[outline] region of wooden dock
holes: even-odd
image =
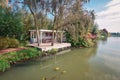
[[[39,45],[41,46],[37,46],[37,43],[33,43],[35,44],[31,44],[27,45],[30,46],[39,48],[43,51],[47,51],[53,49],[59,49],[64,48],[71,47],[71,44],[69,43],[54,43],[54,46],[51,46],[51,43],[43,43]]]

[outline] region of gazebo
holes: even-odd
[[[52,37],[53,33],[52,35],[53,31],[54,30],[49,30],[41,29],[39,31],[40,39],[40,43],[51,43],[52,41]],[[58,42],[63,43],[61,42],[65,41],[65,39],[64,34],[63,36],[64,31],[61,31],[57,30],[59,31],[55,30],[54,31],[55,36],[56,35],[54,39],[56,40],[54,40],[57,44]],[[30,42],[32,43],[36,43],[37,41],[37,37],[36,30],[29,30],[30,34]]]

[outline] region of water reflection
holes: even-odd
[[[104,72],[104,75],[110,76],[108,77],[107,78],[104,76],[106,79],[104,80],[109,80],[107,79],[113,80],[119,80],[120,78],[119,76],[120,72],[120,67],[119,69],[120,65],[120,62],[119,64],[120,60],[120,53],[119,55],[120,52],[119,47],[120,47],[118,42],[120,41],[120,37],[119,39],[117,38],[118,39],[111,37],[109,38],[108,39],[107,44],[103,44],[99,43],[99,46],[97,51],[97,55],[95,57],[91,58],[90,62],[92,67],[95,68],[96,68],[102,71],[103,74]]]
[[[101,41],[103,45],[106,44],[107,44],[107,42],[108,38],[105,38],[101,40]]]

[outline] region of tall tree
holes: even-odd
[[[21,13],[18,11],[19,12],[15,12],[11,11],[11,6],[8,6],[5,0],[4,0],[2,4],[2,6],[0,6],[0,36],[7,37],[7,36],[10,37],[14,37],[20,40],[21,34],[22,34],[23,26],[22,20],[21,17]]]
[[[53,16],[53,28],[52,35],[53,33],[52,37],[52,41],[51,45],[53,46],[54,45],[54,41],[55,35],[54,30],[61,27],[62,21],[62,20],[65,16],[64,13],[65,13],[68,6],[68,4],[69,6],[72,1],[73,0],[71,0],[50,0],[50,5],[51,3],[50,8],[51,13]]]
[[[37,38],[38,46],[40,46],[40,37],[39,28],[41,28],[43,19],[43,13],[44,15],[47,11],[46,12],[47,8],[46,8],[49,1],[50,0],[24,0],[18,3],[24,3],[22,4],[26,7],[25,8],[29,9],[29,11],[30,11],[32,15],[34,20],[32,21],[34,21],[34,25],[36,29]],[[39,21],[38,23],[39,19],[38,21],[39,18],[41,23],[38,27],[38,25]]]
[[[85,26],[87,26],[86,23],[87,25],[87,21],[86,21],[88,17],[87,18],[87,13],[85,13],[82,7],[83,1],[79,0],[75,0],[70,9],[68,15],[66,19],[67,23],[69,23],[70,24],[67,29],[71,31],[68,31],[73,35],[74,39],[78,40],[79,36],[84,36],[86,28]]]

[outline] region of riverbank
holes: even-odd
[[[36,59],[40,57],[41,58],[48,56],[48,57],[51,56],[55,55],[56,53],[56,55],[63,54],[61,52],[69,48],[70,47],[65,47],[63,48],[58,48],[60,49],[54,48],[53,48],[50,50],[46,51],[42,51],[38,48],[28,48],[21,50],[17,50],[19,51],[14,50],[14,51],[2,54],[0,54],[0,72],[5,72],[5,71],[10,69],[12,66],[13,65],[18,63],[27,61],[28,60]]]
[[[24,61],[35,58],[39,57],[42,53],[40,52],[42,51],[40,51],[35,48],[29,48],[27,49],[26,49],[18,51],[11,52],[5,53],[0,55],[0,72],[4,72],[12,67],[10,66],[19,62]]]
[[[65,54],[63,54],[56,56],[57,54],[49,56],[46,56],[43,58],[40,57],[36,59],[30,60],[13,65],[11,69],[1,74],[0,75],[0,80],[42,80],[44,76],[48,80],[120,80],[120,75],[119,77],[120,71],[120,62],[119,64],[120,58],[120,42],[120,38],[114,38],[109,37],[106,41],[99,40],[97,46],[90,48],[75,49],[77,48],[72,49],[70,52],[65,52]],[[55,68],[60,68],[59,72],[55,70]],[[66,71],[66,73],[62,74],[62,71]]]

